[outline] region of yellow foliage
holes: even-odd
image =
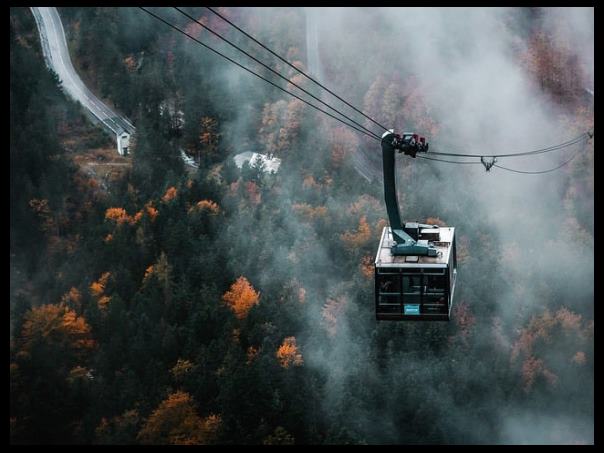
[[[366,244],[370,240],[371,236],[371,229],[368,223],[367,224],[366,216],[362,216],[359,222],[358,228],[356,232],[347,232],[343,233],[340,237],[345,244],[348,248],[353,249],[359,248]]]
[[[166,203],[176,198],[177,194],[177,189],[174,187],[169,187],[166,192],[162,198],[162,201],[166,202]]]
[[[253,306],[258,304],[260,295],[253,287],[245,277],[240,276],[235,283],[232,284],[229,290],[223,295],[222,299],[233,312],[238,319],[244,319],[247,315],[249,311]]]
[[[283,342],[276,352],[276,356],[279,362],[282,367],[287,368],[291,365],[297,366],[301,366],[303,363],[303,359],[302,355],[298,350],[295,337],[286,337]]]

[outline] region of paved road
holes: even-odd
[[[30,7],[38,28],[44,57],[47,66],[55,72],[61,81],[65,93],[89,110],[107,129],[117,136],[124,130],[131,134],[135,134],[135,127],[125,116],[119,115],[100,100],[89,90],[80,78],[72,64],[60,16],[56,8],[52,7]],[[180,153],[185,164],[198,169],[197,164],[180,149]]]
[[[61,20],[56,7],[31,7],[40,35],[45,61],[48,67],[56,73],[61,81],[65,93],[88,109],[101,123],[116,135],[125,130],[132,134],[135,130],[133,124],[125,117],[116,113],[96,97],[84,84],[77,73],[71,61]]]

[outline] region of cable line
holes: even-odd
[[[349,103],[345,100],[329,89],[309,75],[275,52],[252,36],[215,10],[210,7],[206,7],[206,8],[236,29],[283,62],[300,73],[302,75],[335,97],[354,110],[362,115],[367,119],[386,131],[390,130],[389,129]]]
[[[588,131],[566,142],[560,144],[545,148],[538,149],[531,151],[509,154],[472,154],[454,153],[430,152],[430,154],[434,155],[456,157],[501,157],[499,158],[508,157],[514,157],[532,155],[540,154],[553,151],[567,147],[579,142],[586,137],[593,138],[593,131]]]
[[[525,174],[543,174],[547,173],[552,172],[561,168],[569,163],[578,155],[580,151],[578,150],[572,155],[570,159],[567,160],[561,164],[553,168],[547,170],[537,171],[525,171],[513,169],[505,167],[495,164],[494,166],[503,170],[504,170],[516,173]]]
[[[420,155],[416,155],[416,157],[423,159],[435,161],[450,163],[457,164],[480,164],[482,163],[477,161],[473,162],[467,162],[446,160],[442,159],[434,158],[429,157]]]
[[[244,66],[227,56],[198,40],[184,31],[143,7],[139,7],[139,8],[160,21],[186,36],[204,47],[239,67],[261,79],[282,91],[289,94],[317,110],[325,114],[347,126],[359,132],[368,136],[373,139],[379,139],[374,135],[368,133],[350,124],[302,98],[278,85]]]
[[[281,74],[229,40],[177,7],[172,7],[176,10],[208,31],[233,47],[276,75],[299,89],[314,99],[340,115],[359,127],[363,129],[374,136],[379,139],[380,137],[372,131],[356,121],[325,102],[302,87]]]

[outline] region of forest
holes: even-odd
[[[57,76],[46,68],[36,24],[29,8],[10,7],[10,443],[19,444],[594,444],[594,138],[585,144],[567,166],[546,175],[529,175],[397,157],[400,208],[406,220],[456,227],[459,274],[451,322],[376,322],[374,300],[374,259],[383,228],[388,225],[381,180],[364,178],[352,157],[363,153],[380,168],[379,145],[223,60],[134,7],[59,7],[74,67],[92,91],[136,124],[135,143],[124,172],[105,185],[84,169],[77,157],[93,149],[116,149],[112,139],[65,94]],[[318,19],[322,82],[353,104],[394,129],[417,131],[442,150],[522,151],[561,143],[593,126],[593,53],[593,8],[325,8]],[[217,10],[277,53],[307,70],[306,8],[221,7]],[[186,7],[186,11],[316,95],[321,91],[202,7]],[[150,9],[239,61],[252,64],[195,23],[166,6]],[[250,150],[282,159],[277,173],[266,173],[260,165],[235,166],[233,155]],[[502,161],[504,166],[534,170],[552,167],[574,150],[532,159]],[[197,170],[182,164],[180,148],[201,164]]]

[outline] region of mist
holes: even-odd
[[[448,152],[511,153],[549,146],[574,138],[579,131],[560,127],[561,109],[539,90],[519,62],[519,54],[527,49],[527,39],[513,24],[524,23],[528,11],[516,8],[323,8],[307,12],[317,28],[320,62],[309,62],[314,66],[321,64],[322,82],[358,105],[376,72],[383,71],[386,77],[412,73],[421,87],[426,107],[439,127],[438,140],[431,140],[431,150]],[[307,340],[304,348],[307,366],[317,368],[327,377],[322,411],[327,418],[351,417],[353,425],[368,442],[388,443],[405,442],[407,428],[401,426],[401,408],[395,401],[379,398],[385,404],[370,404],[359,396],[366,391],[354,383],[391,382],[394,387],[415,372],[435,386],[404,393],[407,399],[421,405],[422,396],[435,392],[439,406],[430,408],[442,416],[435,422],[450,430],[450,438],[473,443],[546,443],[593,442],[593,419],[588,417],[577,421],[563,411],[530,411],[504,403],[502,389],[486,387],[480,414],[471,413],[446,387],[442,389],[427,376],[456,374],[470,381],[489,381],[488,350],[483,357],[466,357],[467,363],[435,363],[417,351],[396,351],[380,368],[370,359],[371,343],[365,332],[355,331],[357,311],[349,308],[356,295],[347,294],[340,281],[325,275],[303,283],[311,300],[306,306]],[[511,338],[542,308],[543,287],[564,274],[559,294],[568,308],[589,315],[593,309],[593,242],[585,244],[573,239],[572,230],[566,225],[562,200],[568,181],[563,172],[532,176],[509,173],[496,168],[487,174],[482,166],[434,165],[434,171],[411,174],[421,205],[441,207],[432,214],[458,220],[458,235],[464,235],[464,224],[480,221],[488,227],[489,240],[497,254],[511,247],[516,253],[504,262],[487,260],[467,270],[460,266],[460,287],[471,287],[477,283],[471,272],[479,272],[481,266],[488,266],[501,279],[496,287],[502,291],[491,295],[496,311],[480,318],[476,328],[482,335],[489,335],[493,318],[502,320]],[[593,8],[541,9],[543,28],[573,47],[585,69],[587,86],[593,86]],[[313,272],[313,263],[334,260],[323,239],[292,220],[278,236],[292,238],[294,250],[300,241],[313,241],[308,252],[296,266],[301,275]],[[349,300],[337,324],[337,333],[328,344],[312,341],[321,323],[320,305],[329,295]],[[265,225],[251,224],[236,228],[240,232],[256,229],[269,238],[267,247],[252,254],[274,253],[262,275],[262,284],[268,284],[283,266],[292,265],[275,245],[278,233]],[[577,148],[530,158],[502,159],[497,163],[514,169],[537,170],[553,167]],[[359,55],[362,59],[349,62],[350,69],[357,69],[354,91],[340,85],[328,60],[333,55]],[[451,326],[379,325],[372,335],[425,335],[428,329],[447,330]],[[350,200],[333,198],[330,210],[344,212]],[[473,310],[482,301],[461,290],[461,297]],[[388,49],[386,61],[375,61],[376,46]],[[377,118],[398,131],[406,130],[407,124],[394,124],[390,118]],[[520,284],[532,288],[520,298],[513,287]],[[280,203],[291,204],[291,191],[282,191]],[[405,177],[401,175],[399,191],[414,190],[403,182]],[[528,419],[537,420],[535,429],[526,429]],[[363,151],[380,155],[378,145]],[[371,291],[362,303],[372,304]],[[388,36],[388,41],[375,40],[376,35]],[[468,238],[470,250],[478,238]],[[375,60],[369,65],[361,64],[364,58]],[[471,207],[473,215],[464,215],[464,209]],[[282,172],[285,187],[290,175]],[[403,205],[403,218],[411,220]],[[314,43],[306,36],[306,45]]]
[[[537,171],[553,168],[577,153],[570,164],[552,173],[529,175],[475,165],[457,165],[397,155],[397,180],[402,220],[423,222],[434,217],[457,230],[458,277],[451,322],[388,322],[375,320],[373,262],[387,214],[383,200],[381,144],[351,130],[165,28],[154,29],[154,22],[136,8],[123,8],[119,16],[133,27],[126,34],[136,43],[159,36],[142,63],[152,65],[170,83],[156,96],[180,105],[193,98],[200,104],[185,108],[185,121],[197,121],[205,115],[218,121],[220,158],[189,179],[205,189],[214,186],[221,217],[215,238],[193,238],[219,254],[224,275],[245,276],[261,296],[248,319],[226,321],[222,328],[240,331],[272,360],[278,344],[271,331],[295,338],[304,360],[301,370],[282,370],[293,394],[307,395],[301,381],[321,394],[302,409],[286,407],[297,416],[304,435],[329,443],[404,444],[594,444],[593,306],[594,300],[593,141],[537,156],[498,159],[496,164],[514,170]],[[234,22],[383,125],[399,133],[411,130],[427,137],[432,152],[489,154],[516,153],[552,146],[578,136],[593,119],[593,97],[562,102],[536,80],[533,37],[544,35],[548,45],[577,62],[576,84],[594,90],[594,8],[259,8],[223,8]],[[379,135],[384,131],[258,48],[200,8],[187,8],[274,68]],[[277,175],[257,173],[251,179],[225,176],[229,158],[246,150],[269,154],[282,159]],[[166,7],[153,9],[229,56],[269,77],[267,72]],[[194,286],[193,308],[207,304],[198,317],[205,323],[227,319],[216,301]],[[165,55],[174,50],[183,73],[171,74]],[[186,350],[191,360],[214,353],[204,342],[202,352]],[[198,261],[182,259],[181,265],[208,266],[203,255]],[[224,294],[221,281],[207,294]],[[172,241],[171,222],[161,232]],[[174,250],[187,242],[175,234]],[[246,396],[256,384],[244,381]],[[11,291],[21,282],[11,274]],[[187,232],[188,216],[177,225]],[[161,217],[170,210],[158,201]],[[588,173],[587,182],[579,181],[579,171]],[[307,99],[300,90],[290,85],[286,88]],[[207,395],[200,383],[195,391]],[[174,252],[167,261],[181,259]]]

